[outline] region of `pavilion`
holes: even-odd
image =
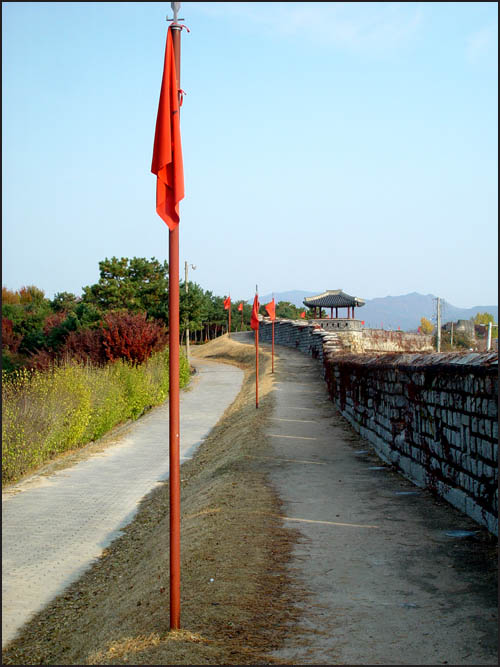
[[[321,310],[330,308],[330,320],[355,320],[355,307],[362,307],[366,302],[362,299],[350,295],[339,289],[337,290],[328,290],[319,295],[306,298],[303,301],[304,305],[310,309],[314,309],[314,320],[324,320],[321,316]],[[347,316],[344,318],[339,318],[338,312],[340,308],[347,308]],[[333,309],[335,309],[335,319],[333,315]]]

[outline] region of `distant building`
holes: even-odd
[[[336,290],[328,290],[318,295],[305,298],[302,303],[310,309],[315,311],[313,319],[308,321],[317,323],[324,329],[360,330],[363,323],[359,320],[355,319],[355,307],[361,307],[365,305],[365,301],[361,298],[352,296],[340,289]],[[322,318],[321,313],[322,309],[330,309],[330,317]],[[339,317],[339,309],[346,308],[346,317]]]

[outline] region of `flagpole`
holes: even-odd
[[[179,224],[174,229],[169,231],[169,478],[170,500],[170,630],[180,629],[180,411],[179,402],[180,398],[179,377]],[[181,26],[176,24],[177,16],[174,7],[174,23],[169,28],[172,32],[177,85],[180,91],[180,46]]]
[[[256,358],[256,410],[259,406],[258,382],[259,376],[259,329],[258,326],[255,330],[255,336]],[[258,287],[256,284],[256,294],[258,300]]]
[[[228,326],[228,337],[231,338],[231,303],[230,301],[228,312],[229,323]]]
[[[275,314],[273,315],[272,324],[272,373],[274,373],[274,328],[275,318]],[[272,295],[272,300],[274,304],[274,292]]]

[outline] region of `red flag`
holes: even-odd
[[[265,305],[265,308],[269,315],[271,319],[271,320],[275,321],[275,304],[274,297],[271,302]]]
[[[361,324],[364,325],[365,323],[365,321],[362,321]]]
[[[238,311],[242,312],[243,310],[243,302],[241,302],[238,306]]]
[[[258,313],[260,305],[258,301],[258,295],[256,294],[254,299],[251,317],[251,328],[255,330],[259,330],[259,324]]]
[[[306,315],[305,311],[303,311],[300,313],[300,317],[302,318],[305,318]]]
[[[173,42],[170,28],[167,34],[163,75],[157,116],[151,172],[157,175],[156,210],[158,214],[168,226],[170,230],[174,230],[179,222],[179,203],[184,197],[184,184],[179,112],[179,106]]]
[[[231,299],[229,295],[224,301],[224,309],[229,310],[231,306]]]

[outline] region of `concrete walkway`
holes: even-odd
[[[133,517],[142,498],[161,481],[168,478],[168,401],[120,432],[116,443],[74,466],[48,476],[36,475],[2,493],[2,645],[14,637],[23,624],[80,575]],[[198,372],[186,391],[181,392],[181,458],[189,458],[235,398],[242,385],[243,371],[233,366],[197,359],[192,361]]]
[[[302,620],[298,629],[292,628],[288,643],[274,656],[298,664],[497,664],[497,617],[496,560],[494,547],[483,539],[486,531],[445,503],[437,502],[425,491],[421,492],[378,460],[371,449],[340,416],[329,399],[324,381],[320,378],[318,362],[290,348],[278,346],[274,390],[276,409],[266,431],[272,442],[271,460],[262,460],[284,504],[285,524],[301,533],[291,566],[291,574],[310,594],[301,605]],[[478,531],[474,538],[457,538],[445,534],[456,529]]]

